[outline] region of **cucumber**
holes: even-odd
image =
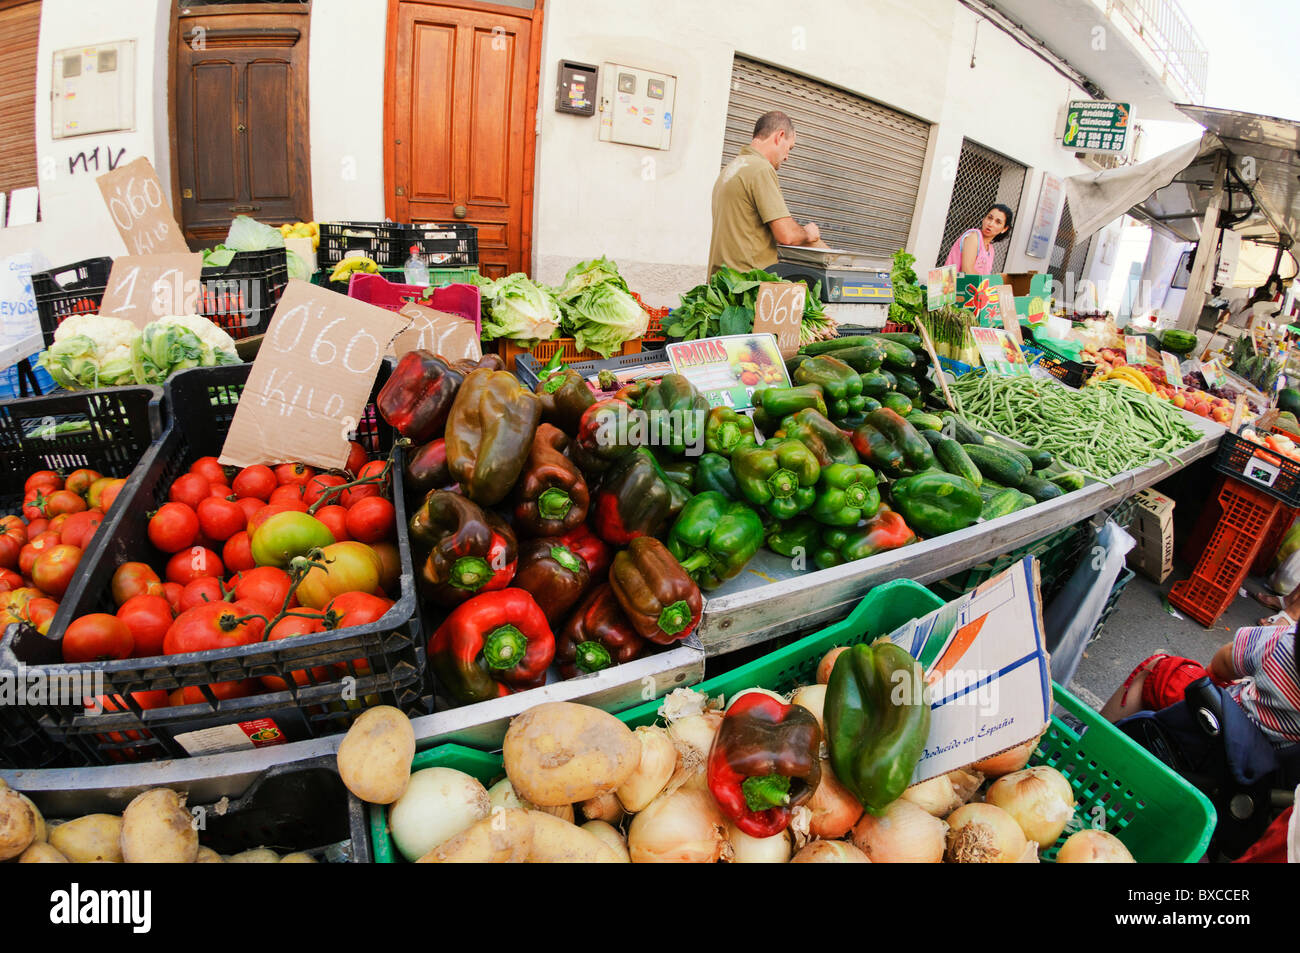
[[[888,384],[889,389],[895,389],[897,381],[896,375],[889,370],[882,368],[877,372],[884,377]]]
[[[905,415],[905,419],[910,423],[919,431],[940,431],[942,427],[942,420],[938,416],[920,411],[914,410],[912,413]]]
[[[875,336],[880,339],[897,343],[913,351],[921,351],[924,345],[922,339],[918,334],[907,332],[881,332]]]
[[[883,406],[880,401],[868,396],[863,398],[864,402],[862,413],[864,415]]]
[[[906,418],[907,415],[913,412],[914,406],[911,399],[905,395],[896,391],[894,392],[888,392],[879,398],[883,406],[892,410],[900,416]]]
[[[948,411],[941,415],[945,421],[952,421],[953,432],[952,436],[961,444],[979,444],[983,442],[983,435],[955,413]]]
[[[1032,462],[1021,449],[1011,445],[1006,439],[996,435],[991,435],[984,437],[982,444],[1005,452],[1016,458],[1025,468],[1028,473],[1034,469]]]
[[[901,373],[897,373],[894,375],[896,379],[895,390],[907,396],[914,401],[918,400],[922,394],[922,390],[916,378],[910,375]]]
[[[865,335],[845,336],[825,341],[811,343],[800,349],[802,353],[811,356],[831,352],[845,348],[873,344],[879,344],[879,334],[874,334]]]
[[[939,434],[939,441],[932,444],[936,459],[946,471],[964,478],[980,487],[984,481],[982,473],[959,443],[951,438]],[[924,431],[922,435],[927,437],[933,431]]]
[[[879,343],[884,351],[884,366],[892,370],[909,372],[918,365],[916,354],[910,349],[893,341],[883,341]]]
[[[886,393],[893,389],[893,375],[887,375],[882,372],[876,371],[861,374],[860,379],[862,383],[862,391],[864,395],[875,398],[881,397]]]
[[[1064,495],[1064,490],[1055,484],[1030,475],[1021,482],[1018,488],[1039,502],[1044,502]]]
[[[1022,508],[1024,495],[1017,489],[1009,488],[1000,491],[984,503],[980,516],[985,520],[991,520],[1014,512]]]
[[[1034,471],[1042,470],[1051,467],[1054,462],[1054,457],[1050,452],[1043,450],[1028,448],[1020,451],[1030,462]]]
[[[1002,448],[979,444],[961,444],[962,448],[986,479],[992,480],[1009,487],[1019,488],[1029,476],[1030,469],[1027,463],[1017,459]]]
[[[982,499],[986,503],[1000,493],[1005,492],[1007,488],[985,482],[977,486]]]
[[[1066,492],[1070,492],[1082,489],[1085,484],[1085,475],[1077,471],[1073,470],[1050,476],[1048,481],[1059,487]]]
[[[879,368],[883,360],[883,350],[878,346],[871,344],[839,349],[834,351],[830,355],[848,364],[860,373],[873,371]]]

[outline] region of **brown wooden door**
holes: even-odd
[[[533,116],[536,94],[536,65],[533,35],[540,28],[530,17],[416,2],[400,2],[390,30],[390,43],[396,42],[387,92],[389,144],[387,172],[390,216],[400,222],[468,223],[477,227],[481,273],[494,277],[528,268],[533,164]]]
[[[184,17],[178,20],[176,74],[176,139],[181,221],[186,238],[193,247],[208,246],[224,238],[234,215],[246,214],[266,224],[311,220],[307,98],[307,16],[302,14],[246,14]]]

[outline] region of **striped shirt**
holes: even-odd
[[[1227,690],[1276,747],[1300,743],[1300,676],[1296,669],[1294,628],[1288,626],[1242,627],[1234,636],[1232,656],[1235,670],[1243,674],[1242,679],[1227,686]]]

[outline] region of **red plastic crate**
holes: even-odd
[[[348,296],[390,311],[398,311],[408,303],[415,301],[433,309],[459,315],[474,322],[477,333],[481,334],[481,292],[477,286],[466,284],[451,284],[437,289],[391,282],[380,275],[357,272],[351,275],[348,290]]]
[[[1219,495],[1222,513],[1190,578],[1174,584],[1169,596],[1171,603],[1205,626],[1212,626],[1236,597],[1278,514],[1287,508],[1274,497],[1234,480],[1227,480]]]
[[[632,296],[646,312],[648,317],[647,329],[641,340],[648,342],[656,342],[665,340],[664,323],[670,317],[671,308],[656,308],[646,305],[637,292],[632,292]]]

